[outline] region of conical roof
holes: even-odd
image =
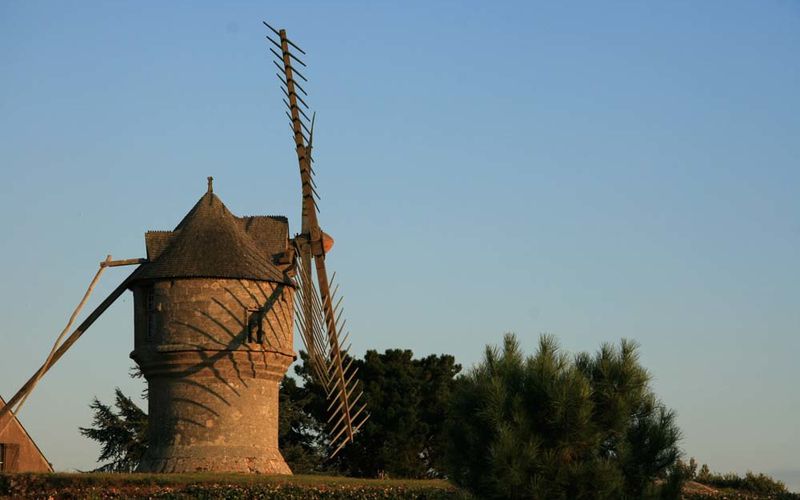
[[[195,205],[172,232],[148,233],[148,241],[152,233],[160,249],[157,255],[150,256],[150,262],[143,264],[137,279],[161,279],[194,277],[248,279],[292,284],[289,278],[272,263],[272,258],[243,228],[240,222],[210,189]]]

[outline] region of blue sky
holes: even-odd
[[[236,214],[287,214],[293,232],[299,228],[299,181],[291,138],[261,19],[283,27],[307,51],[309,104],[318,112],[315,143],[322,224],[338,241],[329,261],[341,279],[356,352],[405,346],[420,354],[450,352],[467,367],[479,359],[484,344],[500,342],[503,332],[514,331],[529,351],[541,332],[554,333],[568,350],[596,350],[603,341],[635,338],[659,396],[678,412],[686,453],[720,471],[768,470],[786,478],[800,470],[799,307],[800,159],[800,2],[778,0],[697,2],[421,2],[305,3],[119,2],[7,2],[0,4],[0,258],[4,275],[0,289],[0,393],[8,399],[41,361],[106,253],[120,259],[144,256],[144,231],[172,228],[204,192],[206,175],[215,176],[215,191]],[[89,423],[92,396],[109,399],[115,386],[137,394],[143,385],[129,378],[133,302],[129,296],[114,306],[43,381],[20,415],[57,470],[92,468],[99,448],[78,435],[77,427]],[[124,277],[125,270],[110,270],[95,293],[94,304]]]

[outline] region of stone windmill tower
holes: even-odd
[[[286,217],[235,217],[213,192],[210,178],[208,190],[173,231],[146,233],[147,260],[128,284],[134,295],[135,343],[132,355],[148,382],[150,447],[139,469],[156,472],[191,471],[197,470],[252,472],[278,474],[290,472],[278,449],[278,385],[295,356],[293,349],[294,272]]]
[[[220,471],[291,474],[278,449],[278,384],[296,356],[293,347],[293,326],[297,326],[316,382],[325,388],[329,401],[329,445],[333,456],[352,440],[367,418],[352,358],[348,356],[347,336],[337,291],[326,271],[326,256],[334,241],[320,229],[312,157],[313,122],[299,106],[307,103],[295,91],[306,92],[294,78],[305,79],[292,64],[306,65],[289,50],[304,52],[279,31],[264,23],[279,39],[267,38],[281,51],[274,53],[289,115],[300,170],[302,221],[300,233],[290,239],[287,218],[274,216],[236,217],[213,192],[212,177],[208,179],[208,190],[173,230],[146,233],[147,258],[112,261],[110,255],[101,265],[87,291],[41,367],[0,410],[0,433],[6,428],[41,378],[115,301],[130,289],[134,295],[134,349],[131,354],[148,382],[149,406],[149,446],[138,470],[163,472]],[[72,325],[106,267],[138,265],[73,331]]]

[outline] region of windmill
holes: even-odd
[[[53,346],[44,363],[0,411],[0,432],[8,425],[39,381],[83,334],[128,289],[134,294],[134,349],[131,354],[148,383],[149,421],[148,450],[138,469],[155,472],[226,471],[291,474],[278,449],[278,385],[295,356],[292,345],[294,323],[308,353],[312,376],[325,390],[328,400],[328,426],[331,457],[349,443],[368,418],[352,358],[348,352],[342,308],[334,273],[329,280],[325,258],[334,241],[320,229],[312,157],[314,117],[310,118],[298,105],[308,106],[297,90],[308,96],[295,77],[306,80],[293,64],[306,66],[291,50],[305,54],[296,44],[264,22],[277,39],[266,36],[280,51],[270,48],[275,56],[294,139],[301,179],[301,232],[290,239],[285,216],[235,216],[214,193],[211,176],[205,193],[172,231],[150,231],[145,234],[147,257],[121,260],[104,259],[86,293]],[[73,325],[105,269],[131,265],[137,266],[74,330]]]
[[[294,247],[299,257],[297,277],[296,312],[297,326],[311,362],[313,377],[325,388],[330,402],[328,408],[330,415],[328,421],[334,456],[347,444],[366,421],[365,405],[360,400],[364,392],[358,392],[357,371],[347,353],[349,347],[343,347],[347,339],[347,334],[340,338],[346,322],[342,319],[341,298],[337,296],[338,285],[334,285],[335,274],[328,278],[325,258],[334,240],[320,229],[312,152],[315,114],[310,119],[300,106],[308,108],[307,103],[297,92],[307,93],[294,77],[308,81],[293,63],[306,67],[305,63],[293,53],[292,48],[304,55],[304,51],[287,37],[285,29],[276,30],[264,20],[263,24],[277,37],[265,36],[274,46],[269,49],[277,60],[273,62],[280,72],[275,74],[280,80],[294,141],[299,166],[302,190],[302,232],[294,238]]]

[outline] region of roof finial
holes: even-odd
[[[214,177],[211,176],[207,177],[208,185],[207,193],[213,193],[213,178]]]

